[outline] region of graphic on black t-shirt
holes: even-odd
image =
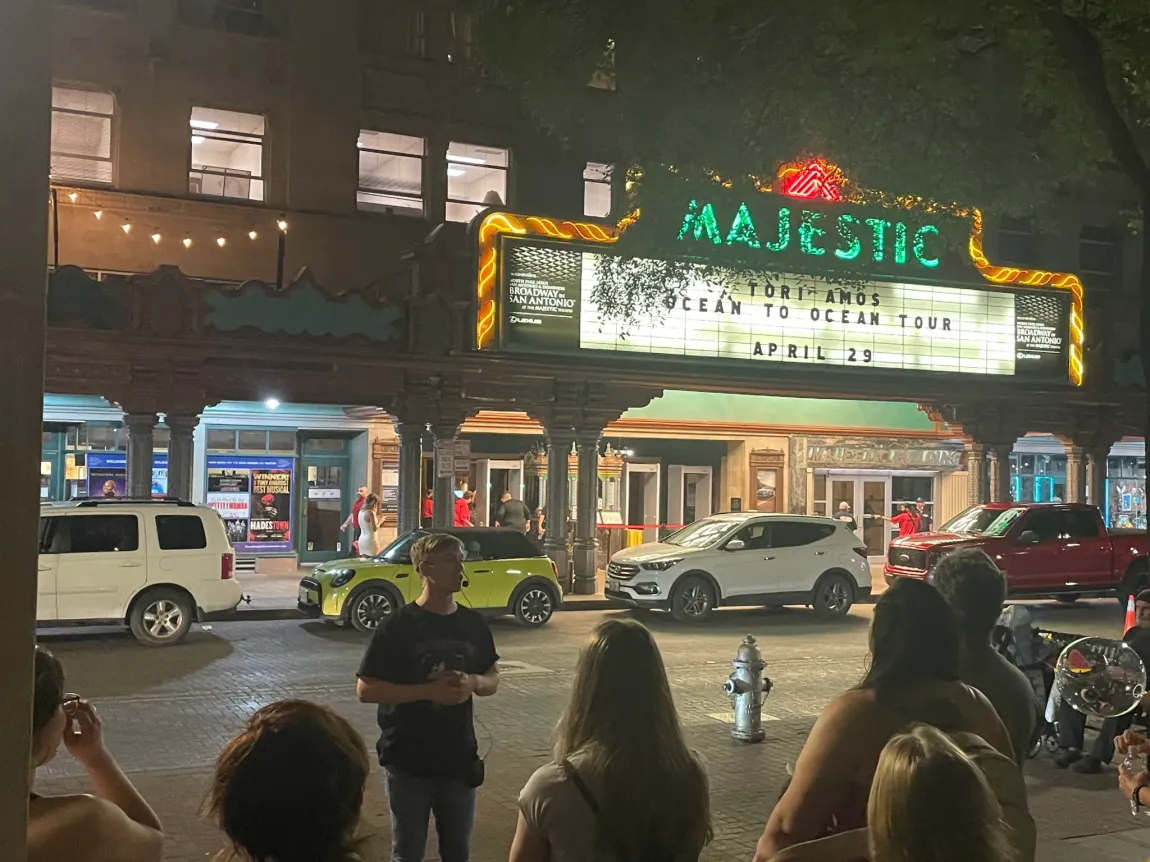
[[[404,685],[420,684],[450,673],[485,674],[499,659],[486,621],[476,612],[459,606],[451,615],[432,614],[413,604],[401,609],[375,632],[357,675]],[[460,704],[446,707],[426,701],[379,707],[377,716],[381,734],[377,749],[381,763],[415,775],[434,777],[464,776],[478,755],[472,716],[472,699]]]

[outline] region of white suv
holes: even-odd
[[[37,620],[42,623],[73,622],[127,624],[140,642],[157,647],[181,641],[194,621],[235,609],[242,597],[241,588],[234,576],[235,556],[222,520],[214,509],[180,501],[107,500],[100,498],[41,505]]]
[[[854,602],[870,597],[871,575],[863,543],[844,523],[821,517],[778,514],[732,513],[712,516],[693,523],[661,541],[626,549],[614,554],[607,568],[606,597],[626,602],[631,607],[668,609],[682,622],[704,621],[716,606],[778,605],[808,605],[826,616],[843,616]]]

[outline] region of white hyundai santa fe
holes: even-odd
[[[607,568],[606,596],[637,608],[669,609],[681,622],[704,621],[716,606],[758,606],[809,605],[824,616],[844,616],[854,602],[867,599],[871,591],[871,576],[864,544],[844,523],[821,517],[780,514],[728,513],[700,519],[661,541],[624,549],[613,556]]]

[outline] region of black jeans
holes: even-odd
[[[1097,736],[1087,754],[1105,764],[1110,763],[1115,753],[1114,739],[1130,727],[1134,717],[1133,712],[1125,715],[1105,719]],[[1083,749],[1087,716],[1063,701],[1059,706],[1058,722],[1059,744],[1061,748]]]

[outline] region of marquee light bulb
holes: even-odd
[[[277,226],[280,231],[286,233],[288,229],[288,222],[282,218],[277,221]]]
[[[248,232],[249,239],[253,241],[257,239],[259,235],[257,231],[253,229]]]
[[[157,231],[151,235],[151,239],[154,244],[159,244],[163,236]]]
[[[125,221],[121,226],[121,228],[125,234],[129,234],[132,230],[132,226],[130,222]]]
[[[68,197],[71,202],[75,203],[78,198],[78,193],[73,191],[68,194]]]
[[[93,214],[96,219],[98,220],[102,219],[103,214],[102,210],[96,210]]]
[[[190,237],[186,237],[181,241],[185,248],[188,248],[192,247],[193,243],[192,239]]]
[[[225,237],[221,236],[216,239],[216,245],[222,248],[226,246],[227,241]]]

